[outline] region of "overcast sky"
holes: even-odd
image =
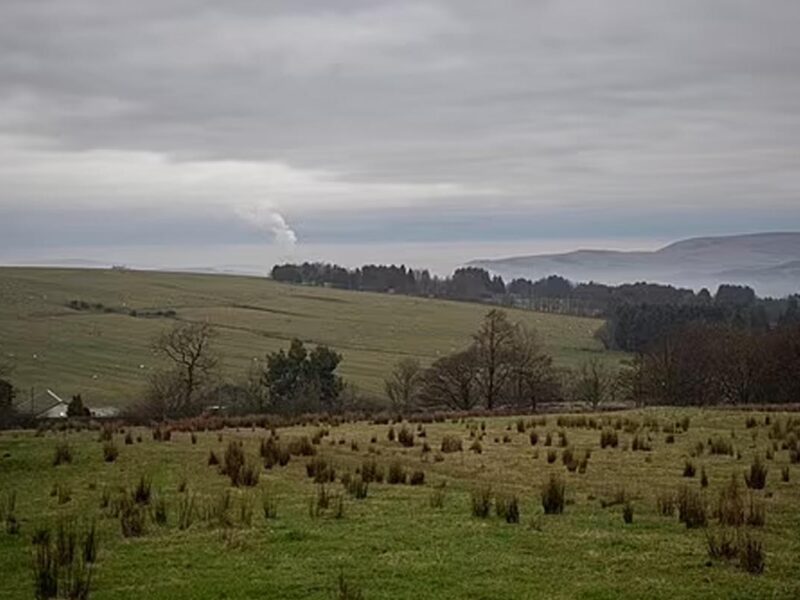
[[[49,247],[162,245],[173,250],[198,244],[262,243],[283,246],[340,242],[517,241],[551,239],[669,239],[701,234],[800,229],[800,3],[796,0],[565,0],[382,2],[378,1],[2,0],[0,7],[0,258]]]

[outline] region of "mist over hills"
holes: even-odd
[[[752,286],[760,296],[782,296],[800,292],[800,232],[778,232],[692,238],[675,242],[655,251],[620,251],[583,249],[561,254],[545,254],[494,259],[478,259],[468,262],[470,266],[482,267],[507,279],[520,278],[537,279],[555,274],[577,281],[591,281],[610,284],[641,281],[669,284],[697,289],[705,287],[713,291],[720,283],[732,283]]]

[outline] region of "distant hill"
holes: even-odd
[[[658,282],[697,289],[707,287],[712,291],[721,283],[734,283],[752,286],[761,296],[781,296],[800,292],[800,232],[783,232],[696,238],[678,241],[655,251],[576,250],[570,253],[523,256],[490,260],[482,259],[470,261],[469,265],[484,268],[507,279],[520,277],[535,279],[555,274],[577,281],[593,281],[611,284],[640,281]]]

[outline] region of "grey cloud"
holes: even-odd
[[[637,210],[632,229],[643,219],[701,215],[709,231],[716,227],[713,208],[741,213],[749,206],[778,211],[774,227],[800,224],[800,104],[800,4],[792,0],[679,0],[667,2],[567,0],[384,2],[213,2],[178,0],[142,0],[135,2],[5,0],[0,8],[0,132],[41,136],[68,150],[103,149],[159,152],[178,160],[278,161],[299,169],[328,169],[353,182],[456,184],[460,190],[483,187],[499,190],[492,196],[440,198],[429,211],[453,215],[457,209],[477,219],[495,210],[535,219],[544,214],[556,224],[583,208],[616,214]],[[312,212],[286,207],[302,236],[304,221],[315,221]],[[382,199],[377,196],[367,212],[379,218]],[[407,225],[408,236],[415,237],[422,226]],[[342,204],[339,210],[366,210]],[[324,237],[317,226],[306,229]]]

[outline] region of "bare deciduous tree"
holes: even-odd
[[[480,372],[478,381],[484,400],[485,405],[488,410],[495,408],[499,395],[506,384],[513,371],[513,353],[514,341],[517,334],[517,327],[509,321],[505,312],[501,310],[493,309],[487,313],[479,330],[474,336],[474,345]]]
[[[448,355],[435,361],[431,367],[425,371],[420,396],[421,402],[431,407],[444,407],[456,410],[470,410],[476,406],[480,399],[477,386],[478,370],[477,352],[472,345],[466,350]]]
[[[218,359],[211,345],[215,332],[209,323],[179,323],[172,328],[161,333],[153,343],[153,351],[171,361],[171,368],[156,373],[151,379],[148,394],[148,401],[153,407],[160,406],[163,416],[179,416],[191,414],[196,411],[199,392],[207,387],[215,375]]]
[[[406,410],[414,407],[417,401],[422,382],[422,370],[418,360],[411,358],[400,359],[391,375],[384,382],[385,391],[392,404],[393,409],[398,410]]]

